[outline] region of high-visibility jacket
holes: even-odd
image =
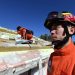
[[[69,45],[64,47],[64,48],[57,50],[54,51],[51,55],[49,59],[48,64],[47,75],[75,75],[75,47],[72,41]]]
[[[19,32],[18,30],[17,33],[21,35],[22,38],[27,40],[31,40],[33,36],[34,35],[30,34],[27,33],[25,28],[20,28]]]

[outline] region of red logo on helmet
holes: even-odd
[[[70,13],[62,13],[64,17],[64,20],[67,21],[75,22],[75,16],[74,16]]]

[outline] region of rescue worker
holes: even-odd
[[[21,35],[21,38],[27,40],[31,40],[33,36],[33,33],[28,30],[27,29],[20,26],[18,26],[17,29],[17,33]],[[28,33],[28,31],[29,31],[29,32]]]
[[[49,28],[50,34],[51,32],[52,43],[54,46],[54,51],[55,52],[51,53],[48,63],[47,75],[75,75],[75,48],[74,44],[72,40],[72,35],[74,35],[75,29],[74,31],[75,25],[75,16],[74,16],[70,13],[66,12],[62,12],[60,13],[56,11],[51,12],[49,13],[47,18],[44,24],[44,25],[48,30]]]

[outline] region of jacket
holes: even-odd
[[[64,47],[65,48],[63,48],[59,50],[55,50],[51,55],[49,59],[48,64],[47,75],[75,75],[75,47],[72,41],[71,41],[69,45]]]

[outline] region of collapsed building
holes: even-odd
[[[53,52],[53,50],[52,46],[48,48],[46,48],[47,45],[51,45],[51,43],[49,42],[36,37],[37,36],[33,36],[33,43],[31,44],[23,44],[19,43],[21,44],[16,44],[16,39],[17,35],[18,35],[16,31],[1,27],[0,28],[0,75],[35,75],[33,74],[37,71],[34,72],[35,68],[38,68],[39,75],[44,75],[43,72],[44,74],[43,68],[46,63],[47,65],[48,59],[49,57],[51,52]],[[17,39],[18,41],[18,38]]]

